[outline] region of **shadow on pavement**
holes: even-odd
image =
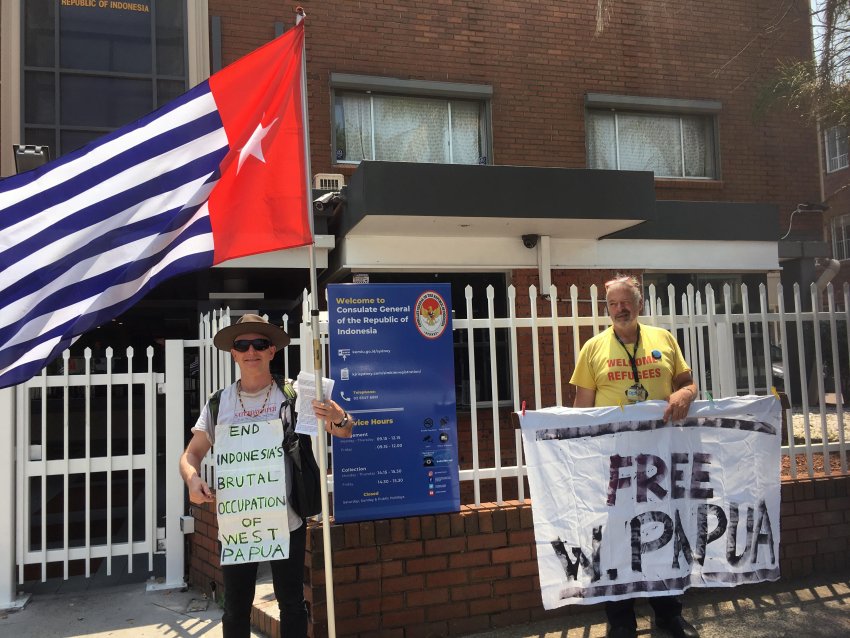
[[[826,574],[797,580],[743,586],[735,588],[701,589],[692,588],[684,596],[685,616],[700,632],[701,638],[843,638],[850,636],[850,578],[845,574]],[[572,614],[549,618],[526,625],[473,634],[474,638],[601,638],[605,636],[606,626],[604,611],[601,604],[586,608],[576,608]],[[651,608],[644,602],[635,606],[638,617],[638,637],[660,637],[669,635],[653,626]]]

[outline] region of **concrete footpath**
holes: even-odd
[[[690,589],[684,596],[685,616],[699,631],[702,638],[850,638],[850,574],[829,574],[788,582],[766,583],[719,589]],[[532,623],[522,627],[514,627],[474,634],[474,638],[604,638],[606,630],[604,610],[598,605],[576,614]],[[638,603],[636,610],[638,617],[638,637],[667,637],[667,633],[652,626],[652,610],[647,603]]]
[[[34,594],[24,610],[0,613],[0,638],[60,638],[84,636],[90,638],[221,637],[220,608],[193,590],[147,592],[144,582],[106,587],[92,587],[76,591],[63,591],[61,586],[52,592]],[[686,615],[700,631],[703,638],[792,638],[845,638],[850,636],[850,574],[831,574],[793,581],[745,586],[734,589],[692,589],[685,595]],[[574,614],[526,625],[475,634],[475,638],[594,638],[605,636],[604,614],[598,605]],[[651,628],[649,606],[638,604],[639,636],[667,636],[665,632]],[[259,587],[258,598],[269,596],[268,587]]]
[[[35,593],[24,608],[18,611],[0,612],[0,638],[65,638],[76,637],[99,638],[103,637],[124,638],[183,637],[222,638],[221,610],[215,602],[206,599],[198,591],[191,589],[184,590],[146,591],[146,583],[132,583],[105,587],[96,585],[83,590],[62,591],[61,585],[56,592]],[[253,632],[253,638],[261,638],[262,634]]]

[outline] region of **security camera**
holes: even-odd
[[[337,192],[330,192],[317,197],[313,202],[314,208],[318,211],[322,211],[326,207],[332,203],[333,199],[340,194]]]
[[[539,236],[538,234],[523,234],[522,239],[523,243],[526,248],[531,249],[535,248],[538,244]]]

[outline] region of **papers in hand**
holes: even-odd
[[[318,432],[318,420],[313,410],[312,403],[317,397],[315,377],[312,372],[300,371],[294,384],[297,395],[295,409],[298,415],[295,432],[315,436]],[[327,398],[331,396],[334,380],[327,378],[322,378],[323,397]]]

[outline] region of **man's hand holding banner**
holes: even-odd
[[[778,400],[773,396],[734,398],[693,403],[686,421],[669,424],[661,420],[667,402],[651,401],[628,406],[578,409],[554,408],[527,412],[520,416],[530,484],[542,599],[545,609],[639,596],[679,594],[691,586],[730,586],[779,578],[779,536],[781,412]]]

